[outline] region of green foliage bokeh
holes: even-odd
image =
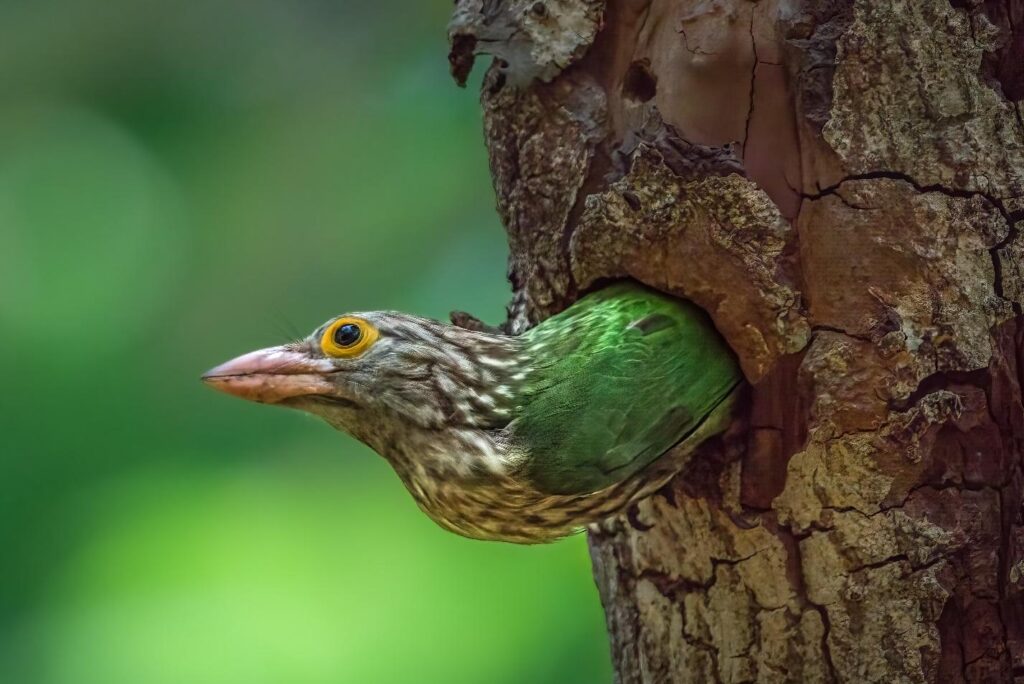
[[[447,76],[444,31],[451,0],[306,0],[290,3],[243,0],[9,0],[0,8],[0,346],[0,681],[22,684],[305,684],[361,682],[602,682],[611,679],[603,621],[582,536],[542,548],[475,542],[444,533],[422,515],[384,462],[364,447],[302,414],[240,402],[204,389],[197,378],[204,369],[241,352],[303,334],[331,315],[348,310],[394,308],[442,318],[455,307],[497,322],[507,299],[504,235],[495,214],[474,88],[459,92]]]

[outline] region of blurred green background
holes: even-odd
[[[364,682],[602,682],[611,680],[603,620],[582,536],[542,548],[475,542],[444,533],[419,512],[383,459],[303,414],[244,403],[207,390],[197,380],[202,370],[243,351],[284,341],[347,309],[396,308],[438,317],[457,307],[496,323],[507,298],[504,236],[494,211],[475,92],[455,89],[446,72],[444,28],[452,1],[2,0],[0,9],[0,550],[0,682],[15,684],[285,684]]]

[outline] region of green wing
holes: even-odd
[[[534,360],[521,412],[508,428],[513,440],[526,454],[521,475],[539,490],[554,494],[577,494],[593,492],[623,480],[645,467],[702,424],[712,411],[722,403],[743,378],[732,354],[704,312],[694,305],[630,284],[619,284],[594,293],[527,333],[526,342]]]

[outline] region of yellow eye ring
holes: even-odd
[[[321,350],[328,356],[339,358],[353,358],[365,352],[379,337],[379,332],[375,327],[365,320],[353,317],[342,317],[331,323],[324,332],[320,342]]]

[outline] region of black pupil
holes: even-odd
[[[357,343],[361,336],[361,330],[359,326],[355,324],[350,323],[339,326],[334,333],[334,340],[337,345],[341,347],[349,347]]]

